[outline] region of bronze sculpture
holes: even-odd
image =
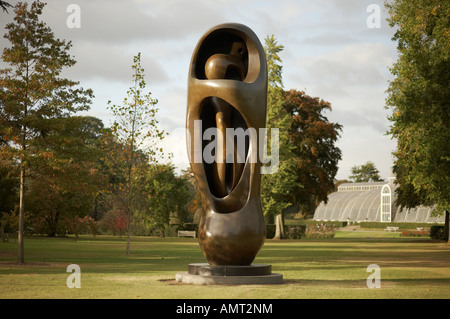
[[[266,117],[267,83],[267,66],[263,48],[254,32],[244,25],[232,23],[215,26],[201,38],[194,51],[191,62],[188,79],[187,132],[188,156],[193,173],[196,178],[202,198],[203,213],[198,232],[199,244],[209,264],[213,266],[228,265],[251,265],[264,242],[266,234],[260,196],[261,173],[260,172],[261,162],[258,157],[258,141],[265,138],[259,134],[259,129],[265,127]],[[245,132],[244,140],[242,148],[229,133],[230,129],[235,132]],[[208,131],[212,137],[210,141],[205,140]],[[207,154],[214,158],[213,162],[203,155]]]

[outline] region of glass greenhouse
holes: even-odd
[[[314,220],[323,221],[374,222],[406,222],[429,223],[444,223],[444,216],[436,217],[432,215],[433,208],[423,206],[413,209],[401,209],[395,205],[395,191],[394,178],[390,177],[388,182],[348,183],[341,184],[338,188],[338,191],[329,195],[327,203],[322,202],[316,209],[314,216]]]

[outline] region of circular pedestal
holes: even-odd
[[[271,265],[258,264],[254,264],[247,266],[237,266],[233,265],[227,266],[212,266],[206,263],[188,264],[188,272],[185,272],[176,274],[176,281],[192,284],[201,285],[215,284],[220,285],[235,285],[264,284],[281,284],[283,281],[283,277],[281,274],[271,273]]]

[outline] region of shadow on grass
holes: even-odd
[[[341,286],[347,288],[351,287],[360,288],[367,288],[366,280],[338,280],[340,279],[332,280],[304,279],[284,279],[284,284],[290,285],[313,286],[317,287],[318,286],[324,287],[329,286],[334,286],[332,287]],[[415,279],[407,278],[389,279],[385,279],[381,278],[381,287],[400,286],[404,286],[409,285],[417,287],[418,286],[434,286],[432,287],[441,286],[450,286],[450,278],[446,279],[436,278],[423,278]]]

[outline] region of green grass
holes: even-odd
[[[136,237],[132,239],[131,256],[125,256],[125,238],[98,236],[95,240],[91,237],[83,237],[76,241],[72,238],[47,238],[43,237],[25,238],[25,265],[16,265],[17,244],[13,239],[8,243],[0,242],[0,298],[153,298],[234,298],[280,298],[287,299],[336,298],[450,298],[450,246],[427,239],[407,238],[382,238],[359,233],[360,238],[354,233],[338,234],[336,239],[267,241],[254,262],[271,264],[274,272],[284,274],[284,283],[280,285],[198,286],[178,283],[174,280],[176,272],[186,272],[188,263],[205,262],[196,238],[160,238]],[[81,289],[69,289],[65,283],[69,275],[66,271],[67,266],[72,263],[81,266]],[[366,281],[369,275],[367,268],[371,263],[381,266],[381,288],[367,289]]]
[[[335,235],[335,238],[400,238],[400,232],[387,232],[378,230],[366,229],[368,230],[352,231],[337,231]]]

